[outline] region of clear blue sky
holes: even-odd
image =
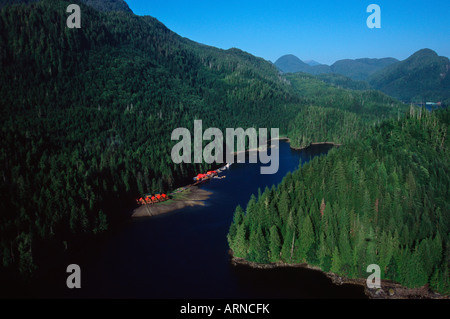
[[[450,0],[307,0],[279,0],[275,1],[263,0],[256,1],[250,0],[125,0],[136,15],[151,15],[163,23],[170,29],[182,36],[198,42],[224,49],[235,47],[273,62],[281,56],[287,54],[293,54],[304,60],[313,59],[324,64],[331,64],[340,59],[368,57],[372,58],[393,57],[403,60],[421,48],[429,48],[444,56],[450,57]],[[369,29],[366,24],[367,17],[371,14],[366,12],[367,6],[373,3],[381,7],[381,29]]]

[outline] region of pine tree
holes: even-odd
[[[233,252],[234,256],[238,257],[245,258],[247,257],[248,247],[247,234],[246,227],[244,223],[241,223],[237,228],[236,236],[234,238],[230,246]]]
[[[366,261],[367,265],[373,264],[377,264],[377,260],[376,253],[377,247],[375,239],[375,233],[372,227],[370,225],[368,233],[366,235],[366,240],[368,241],[366,251]]]
[[[428,277],[424,268],[422,265],[422,261],[423,257],[421,254],[420,249],[416,248],[410,260],[410,279],[409,286],[412,287],[421,287],[427,283],[428,281]]]
[[[300,224],[301,230],[299,236],[299,244],[297,248],[298,252],[298,254],[297,258],[301,261],[303,262],[307,260],[308,253],[310,250],[314,242],[314,233],[310,217],[306,216],[302,223]]]
[[[347,227],[344,225],[340,232],[339,240],[338,244],[342,262],[341,269],[342,272],[347,276],[351,276],[353,272],[351,263],[352,259],[352,251],[349,240]]]
[[[249,247],[248,260],[255,262],[262,263],[268,263],[269,261],[268,255],[269,247],[265,237],[262,231],[261,227],[258,227],[256,231],[250,234]]]
[[[438,267],[435,267],[432,275],[430,281],[430,288],[434,291],[440,291],[442,290],[441,283],[441,275]]]
[[[326,272],[330,270],[331,264],[331,251],[328,246],[327,248],[325,237],[325,233],[323,231],[320,235],[320,239],[318,251],[317,252],[318,262],[321,269]]]
[[[281,195],[280,200],[279,198],[278,209],[279,213],[282,220],[287,220],[290,213],[289,200],[289,198],[287,192],[283,192]]]
[[[237,228],[243,221],[245,216],[242,208],[239,204],[236,208],[232,224],[230,225],[230,229],[228,234],[229,242],[233,241],[234,237],[236,236]]]
[[[258,213],[256,207],[256,197],[252,194],[246,208],[246,216],[248,219],[250,223],[251,231],[253,231],[252,227],[255,225],[259,223],[258,217]]]
[[[337,245],[334,249],[332,257],[332,262],[330,272],[337,274],[340,274],[341,270],[342,263],[340,254]]]
[[[388,264],[390,263],[394,252],[397,245],[398,247],[398,239],[392,237],[390,233],[382,232],[380,240],[378,246],[379,253],[378,258],[378,266],[379,264],[381,271],[382,269],[382,279],[387,269]]]
[[[27,277],[31,276],[31,274],[35,271],[36,267],[33,261],[31,237],[30,235],[25,233],[21,233],[18,238],[19,244],[18,243],[19,263],[19,271]]]
[[[278,229],[276,225],[273,225],[270,229],[270,239],[269,243],[270,255],[270,262],[276,262],[280,260],[281,242]]]
[[[286,262],[292,263],[293,252],[293,248],[295,248],[295,244],[296,228],[292,214],[292,211],[291,211],[287,220],[287,224],[283,236],[283,243],[281,253],[282,259]]]

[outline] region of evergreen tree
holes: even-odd
[[[332,258],[332,262],[330,272],[337,274],[340,274],[342,265],[341,257],[337,246],[335,246],[333,251]]]
[[[266,263],[269,262],[269,246],[263,233],[261,228],[259,226],[257,231],[250,234],[249,245],[248,260],[256,262]]]
[[[276,262],[280,260],[281,242],[278,229],[276,225],[273,225],[270,229],[270,238],[269,242],[270,258],[270,262]]]
[[[238,225],[236,235],[232,241],[230,247],[232,250],[235,256],[243,258],[247,258],[248,248],[247,233],[245,223]]]
[[[300,224],[301,230],[299,236],[298,246],[297,248],[298,254],[297,258],[301,261],[306,261],[307,259],[308,253],[310,250],[314,242],[314,231],[312,225],[311,220],[309,216],[306,216],[302,223]]]

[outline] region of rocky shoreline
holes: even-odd
[[[230,261],[233,266],[241,265],[259,269],[272,269],[285,267],[292,268],[304,268],[322,272],[336,285],[342,285],[346,284],[363,286],[365,295],[370,299],[446,299],[450,299],[450,297],[439,294],[431,291],[427,285],[417,288],[408,288],[401,285],[390,280],[381,280],[381,289],[371,289],[367,287],[366,280],[365,278],[361,278],[355,279],[343,277],[329,272],[323,272],[319,267],[310,265],[306,263],[296,264],[292,264],[281,262],[266,264],[251,262],[239,257],[234,257],[230,250]]]

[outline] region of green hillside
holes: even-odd
[[[388,66],[398,62],[398,60],[393,58],[372,59],[366,58],[359,59],[348,59],[340,60],[334,63],[331,67],[332,72],[346,76],[354,80],[367,80],[367,78],[376,72],[383,69]]]
[[[450,158],[448,132],[450,114],[449,110],[433,113],[412,109],[406,118],[386,121],[370,129],[364,136],[329,152],[326,156],[314,159],[295,172],[286,176],[278,187],[265,190],[258,198],[252,197],[245,208],[237,207],[227,239],[235,257],[259,263],[283,262],[291,264],[307,262],[324,270],[349,278],[367,278],[366,267],[372,263],[380,266],[382,279],[390,279],[409,287],[420,287],[428,283],[433,290],[446,294],[450,293],[449,269],[450,251],[449,247],[450,221],[449,214]]]
[[[448,58],[439,56],[433,51],[429,49],[424,49],[415,53],[405,60],[391,65],[380,71],[372,75],[368,80],[373,87],[401,100],[409,102],[425,102],[429,101],[436,102],[440,101],[448,104],[450,101],[450,62]]]
[[[310,69],[312,67],[302,61],[297,57],[291,54],[290,55],[286,55],[279,58],[274,64],[279,70],[285,73],[305,72],[305,71]]]
[[[92,7],[100,11],[119,11],[131,13],[133,12],[131,10],[125,1],[121,0],[80,0],[87,5]]]
[[[82,2],[100,11],[120,11],[125,12],[132,13],[131,9],[130,9],[125,1],[121,0],[81,0],[77,1],[72,1],[72,3]],[[40,1],[42,0],[0,0],[0,8],[1,8],[7,5],[23,4],[27,4]]]
[[[362,81],[352,80],[351,78],[335,73],[331,73],[327,74],[320,74],[315,77],[319,79],[334,86],[341,88],[344,88],[354,90],[367,90],[371,89],[371,87],[366,81]]]
[[[192,179],[193,174],[211,167],[204,163],[175,165],[170,157],[174,143],[170,138],[172,130],[179,127],[192,128],[194,119],[203,119],[203,127],[256,127],[279,127],[281,134],[291,137],[293,145],[302,146],[325,139],[344,143],[358,137],[380,120],[398,116],[405,106],[394,99],[376,91],[348,90],[306,74],[282,76],[273,64],[237,49],[223,50],[194,42],[175,34],[154,18],[137,16],[120,7],[122,2],[90,2],[94,7],[79,2],[82,12],[82,29],[66,28],[67,6],[75,1],[43,0],[35,3],[3,7],[0,12],[0,105],[2,137],[0,143],[0,258],[3,269],[19,270],[22,276],[33,274],[47,256],[55,255],[75,243],[80,237],[103,232],[135,206],[135,198],[145,193],[166,192]],[[349,86],[356,85],[344,79],[334,80]],[[9,272],[1,271],[0,275],[8,276]]]
[[[346,59],[337,61],[333,64],[331,66],[323,64],[310,65],[304,62],[294,55],[286,55],[281,57],[274,63],[281,72],[286,73],[294,73],[301,72],[316,75],[323,75],[333,73],[350,78],[356,81],[362,81],[367,80],[369,76],[386,67],[399,61],[393,58],[373,59],[366,58],[351,60],[353,59]]]
[[[172,130],[179,127],[192,128],[194,119],[202,119],[204,127],[278,127],[286,133],[288,121],[296,114],[301,100],[280,76],[272,64],[236,49],[225,51],[195,43],[172,32],[154,18],[137,16],[122,12],[103,13],[81,3],[83,27],[79,29],[68,29],[66,7],[74,1],[44,0],[37,3],[2,8],[0,12],[0,104],[2,136],[0,143],[1,180],[0,185],[0,259],[4,266],[17,267],[23,273],[32,272],[39,263],[40,254],[49,242],[58,249],[62,249],[75,235],[101,232],[133,206],[137,197],[146,193],[172,190],[179,181],[190,179],[196,171],[206,169],[206,165],[173,165],[170,154],[173,143],[170,138]]]

